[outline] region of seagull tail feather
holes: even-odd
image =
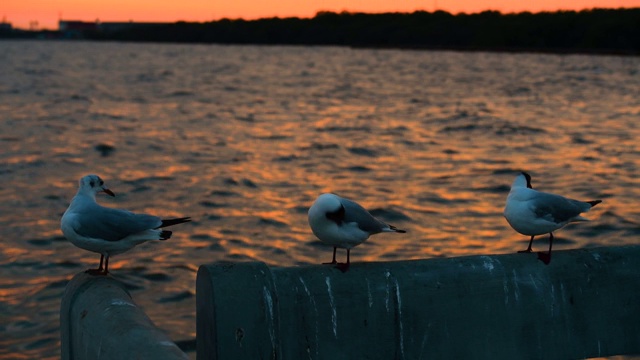
[[[406,230],[399,229],[392,225],[389,225],[389,228],[393,231],[397,232],[398,233],[406,233]]]
[[[602,202],[602,200],[595,200],[591,201],[585,201],[588,203],[593,207]]]
[[[160,234],[160,239],[158,240],[167,240],[171,238],[172,232],[173,231],[163,230]]]
[[[175,225],[191,221],[191,217],[181,217],[183,218],[167,219],[162,220],[162,224],[157,228],[161,228]]]

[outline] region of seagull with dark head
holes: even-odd
[[[553,231],[557,230],[572,222],[589,221],[580,214],[586,212],[601,202],[601,200],[581,201],[568,198],[559,195],[537,191],[532,188],[530,174],[523,172],[516,176],[507,199],[504,214],[507,221],[514,230],[521,234],[531,236],[529,244],[527,249],[519,252],[531,252],[533,240],[535,236],[549,233],[549,252],[538,252],[538,258],[546,264],[550,263],[553,240]]]
[[[106,275],[108,271],[108,262],[110,256],[123,253],[142,243],[153,240],[168,240],[173,232],[161,228],[192,221],[189,217],[169,219],[162,219],[156,216],[145,214],[138,214],[125,210],[103,207],[96,202],[96,194],[103,192],[113,197],[114,193],[106,187],[102,179],[96,175],[86,175],[80,179],[78,190],[61,219],[61,229],[66,238],[77,247],[101,254],[99,268],[88,270],[89,273]]]
[[[324,243],[333,246],[333,261],[325,264],[336,264],[339,269],[346,271],[350,264],[350,249],[366,241],[372,235],[384,232],[390,232],[405,233],[406,231],[385,223],[372,216],[367,210],[357,203],[330,193],[326,193],[319,196],[309,210],[308,215],[308,220],[313,233]],[[343,248],[347,250],[347,263],[336,263],[336,248]]]

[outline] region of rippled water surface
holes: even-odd
[[[331,191],[358,201],[384,220],[409,231],[405,234],[379,234],[352,251],[352,261],[382,261],[510,252],[525,249],[528,239],[509,228],[501,212],[516,171],[529,170],[536,188],[585,200],[604,199],[588,216],[594,221],[571,226],[557,232],[556,249],[639,243],[640,228],[640,57],[394,51],[320,47],[255,47],[63,42],[0,42],[0,221],[3,231],[0,247],[0,355],[42,359],[59,357],[58,313],[63,289],[74,274],[97,265],[100,256],[74,247],[62,237],[58,224],[83,174],[97,173],[116,194],[117,198],[98,197],[101,204],[165,216],[192,216],[195,221],[175,227],[171,241],[145,244],[111,259],[112,276],[128,284],[136,301],[176,341],[195,339],[195,275],[200,263],[259,260],[279,267],[330,261],[332,249],[319,243],[309,230],[305,212],[319,193]],[[533,248],[547,248],[542,236]]]

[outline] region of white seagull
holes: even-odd
[[[350,249],[366,241],[371,235],[383,232],[392,232],[403,233],[407,231],[398,229],[375,218],[365,209],[357,203],[330,193],[326,193],[319,196],[309,210],[308,215],[308,220],[313,233],[323,242],[333,246],[333,257],[332,262],[324,264],[336,264],[339,269],[346,271],[350,264]],[[347,249],[347,263],[336,263],[336,251],[338,247]]]
[[[527,249],[519,252],[531,252],[534,236],[549,233],[549,252],[538,252],[538,258],[546,264],[550,263],[553,238],[553,231],[558,230],[571,222],[590,221],[579,214],[588,211],[602,200],[580,201],[554,194],[536,191],[531,187],[531,177],[527,172],[523,172],[515,178],[507,198],[504,215],[511,227],[519,233],[532,236]]]
[[[103,207],[96,202],[96,193],[104,192],[112,197],[116,195],[105,186],[103,181],[98,175],[86,175],[79,180],[79,189],[61,219],[61,229],[66,238],[77,247],[101,254],[99,269],[91,269],[86,272],[107,275],[109,257],[125,252],[142,243],[152,240],[168,240],[171,236],[172,232],[160,228],[191,221],[189,217],[163,220],[156,216],[144,214],[136,214],[126,210]]]

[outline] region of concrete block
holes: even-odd
[[[262,263],[215,264],[200,266],[197,278],[197,359],[278,359],[283,360],[324,359],[569,359],[640,353],[640,246],[554,251],[551,265],[538,261],[535,253],[479,256],[391,262],[354,263],[346,274],[328,264],[285,268],[269,267]]]
[[[60,314],[62,359],[67,360],[121,360],[126,359],[152,360],[160,359],[173,360],[188,358],[163,331],[157,328],[143,311],[134,302],[123,284],[109,276],[93,276],[83,272],[76,275],[67,286],[63,296]]]

